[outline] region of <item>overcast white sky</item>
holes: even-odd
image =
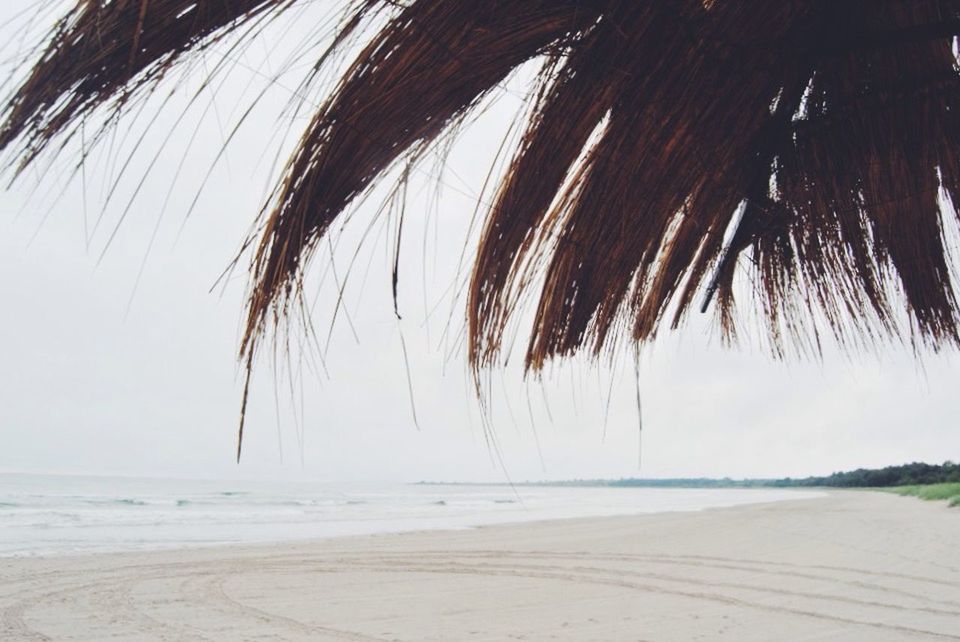
[[[520,102],[522,75],[463,136],[442,175],[428,161],[411,186],[401,260],[400,307],[404,321],[397,323],[390,294],[391,229],[384,219],[376,223],[348,278],[345,300],[357,339],[343,315],[335,323],[319,374],[316,355],[292,362],[295,381],[262,358],[254,383],[243,462],[233,463],[242,383],[235,356],[246,282],[242,269],[220,289],[210,290],[240,245],[259,209],[277,149],[289,149],[305,121],[280,116],[300,77],[296,70],[275,83],[213,171],[191,216],[189,206],[246,99],[264,89],[289,52],[330,15],[331,2],[312,3],[303,14],[291,14],[237,60],[214,101],[202,93],[165,148],[161,146],[204,72],[219,61],[219,51],[208,52],[157,121],[147,127],[159,101],[150,102],[135,125],[104,146],[74,182],[63,181],[74,156],[32,172],[0,197],[0,471],[104,473],[191,477],[310,478],[330,480],[504,480],[487,446],[458,337],[464,310],[451,296],[465,276],[457,268],[484,176]],[[735,351],[720,347],[705,318],[699,318],[643,354],[639,383],[643,401],[643,476],[800,476],[850,468],[960,458],[956,353],[926,357],[921,368],[906,348],[889,348],[878,354],[848,358],[831,351],[819,362],[776,362],[748,343]],[[525,385],[517,366],[491,373],[491,423],[512,479],[637,476],[638,443],[634,372],[628,363],[612,369],[577,360]],[[336,292],[329,252],[318,255],[311,295],[317,295],[314,324],[325,344]],[[375,194],[353,216],[334,255],[337,279],[344,278],[353,250],[383,198]],[[405,335],[419,429],[414,426],[399,332]],[[131,149],[138,151],[106,208],[104,199]],[[4,22],[33,3],[11,0],[0,6]]]

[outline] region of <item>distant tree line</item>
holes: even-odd
[[[960,482],[960,464],[948,461],[941,465],[916,462],[898,466],[890,466],[880,469],[861,469],[845,472],[837,472],[825,477],[811,477],[800,479],[785,479],[773,480],[769,485],[776,486],[876,487],[883,487]]]
[[[580,479],[564,481],[532,482],[516,485],[529,486],[597,487],[693,488],[740,488],[773,487],[884,487],[941,483],[960,483],[960,464],[951,461],[947,461],[941,465],[922,463],[918,462],[878,469],[859,469],[852,471],[834,473],[828,476],[816,477],[768,479],[694,478],[653,479],[635,478],[623,478],[615,480],[591,479]]]

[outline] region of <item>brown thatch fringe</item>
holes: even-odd
[[[254,262],[255,283],[244,350],[250,350],[269,324],[284,318],[306,259],[333,219],[400,157],[421,151],[518,65],[536,55],[546,58],[531,121],[489,213],[469,291],[469,357],[476,368],[498,362],[509,319],[532,284],[543,282],[526,358],[530,369],[585,347],[597,354],[625,333],[637,342],[652,339],[672,306],[669,323],[675,328],[709,282],[714,282],[723,330],[733,335],[734,274],[747,256],[775,351],[782,354],[790,342],[818,344],[806,335],[818,310],[842,342],[916,334],[935,348],[958,341],[957,310],[945,255],[938,189],[953,193],[958,175],[956,96],[960,87],[952,36],[960,30],[960,3],[935,1],[767,2],[763,0],[646,2],[418,1],[403,9],[362,52],[306,132],[273,202]],[[898,328],[895,302],[899,289],[913,320],[910,328]],[[745,214],[726,253],[724,235],[741,203]]]
[[[960,0],[670,0],[412,0],[405,5],[385,0],[358,0],[346,28],[353,31],[379,11],[392,16],[353,62],[307,128],[265,213],[251,268],[253,281],[242,353],[249,358],[263,334],[287,316],[311,253],[337,216],[399,161],[414,158],[469,112],[519,65],[536,57],[544,59],[530,121],[489,213],[468,293],[469,357],[476,368],[500,362],[508,323],[534,283],[542,284],[526,357],[529,369],[585,348],[597,355],[625,336],[636,342],[651,340],[665,323],[675,328],[706,289],[713,298],[724,330],[732,336],[735,276],[742,265],[752,280],[774,349],[781,355],[792,342],[818,345],[817,315],[842,342],[869,342],[886,337],[907,337],[935,348],[960,343],[957,304],[945,247],[943,201],[955,200],[960,183],[960,83],[954,38],[960,31]],[[122,106],[129,96],[152,86],[176,61],[238,26],[299,0],[81,0],[58,26],[33,73],[5,106],[0,142],[25,167],[56,138],[64,136],[97,106]],[[743,217],[727,244],[724,238],[738,209]],[[904,304],[910,321],[897,322]]]
[[[251,22],[254,33],[257,19],[291,5],[293,0],[98,0],[78,0],[77,5],[59,20],[27,79],[2,107],[3,124],[0,128],[0,149],[7,150],[16,144],[14,154],[20,171],[28,165],[59,136],[69,138],[80,124],[98,107],[111,107],[119,114],[130,100],[150,90],[186,54],[194,53],[224,37],[232,29]]]

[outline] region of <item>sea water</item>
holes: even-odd
[[[0,556],[12,556],[138,550],[244,543],[274,542],[354,535],[439,529],[460,529],[492,524],[572,518],[699,510],[751,503],[815,497],[817,492],[773,489],[691,489],[531,487],[391,484],[343,484],[295,482],[166,480],[111,477],[0,474]]]

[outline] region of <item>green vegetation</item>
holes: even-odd
[[[859,469],[852,471],[838,472],[822,477],[763,479],[660,478],[582,479],[558,481],[523,482],[513,486],[644,488],[792,488],[801,487],[881,489],[903,495],[914,496],[929,500],[948,500],[951,506],[960,506],[960,464],[947,460],[943,465],[928,464],[916,462],[898,466],[891,466],[880,469]],[[432,482],[419,482],[430,486]]]
[[[817,477],[766,479],[658,478],[584,479],[557,481],[524,482],[513,485],[522,486],[584,487],[603,487],[688,488],[780,488],[803,487],[856,488],[895,488],[899,489],[922,487],[960,488],[960,464],[948,461],[941,465],[916,462],[898,466],[891,466],[880,469],[859,469],[852,471],[834,473],[828,476]],[[430,485],[430,481],[419,483]],[[960,492],[955,490],[951,497]],[[912,494],[905,490],[903,494]]]
[[[889,489],[890,492],[896,493],[902,495],[914,496],[926,500],[948,501],[950,506],[960,506],[960,483],[939,483],[939,484],[903,486]]]
[[[613,480],[596,479],[541,482],[530,482],[522,485],[587,487],[705,488],[744,488],[767,487],[783,488],[798,487],[865,488],[886,488],[935,484],[960,483],[960,464],[948,461],[941,465],[916,462],[898,466],[891,466],[880,469],[858,469],[853,471],[837,472],[827,476],[799,478],[759,479],[735,479],[685,478],[669,479],[625,478]]]
[[[948,461],[941,465],[929,464],[916,462],[898,466],[891,466],[880,469],[860,469],[852,471],[834,473],[826,477],[812,477],[795,480],[776,480],[770,485],[779,486],[814,486],[837,487],[890,487],[953,483],[960,483],[960,464]]]

